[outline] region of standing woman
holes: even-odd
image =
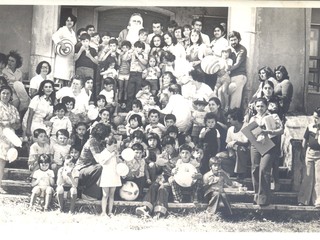
[[[42,61],[37,65],[36,70],[37,75],[33,77],[30,81],[29,94],[32,99],[35,96],[39,89],[41,82],[47,79],[47,75],[51,73],[51,65],[46,61]]]
[[[22,73],[20,69],[18,69],[22,66],[23,60],[21,56],[17,51],[11,50],[7,56],[7,65],[5,69],[3,69],[3,74],[5,75],[8,82],[20,81],[21,83],[22,79]]]
[[[27,137],[31,137],[35,129],[40,128],[45,129],[49,137],[50,133],[50,119],[53,115],[53,107],[56,101],[56,97],[55,93],[54,84],[51,80],[45,80],[40,84],[38,93],[33,97],[30,103],[28,110],[25,115],[23,121],[23,127],[25,131],[25,134]]]
[[[283,109],[283,113],[284,115],[288,112],[292,98],[293,94],[293,86],[289,79],[288,73],[285,67],[281,65],[277,67],[276,67],[274,71],[278,83],[275,87],[274,91],[277,96],[281,99],[281,105]]]
[[[55,79],[60,81],[63,86],[66,86],[69,81],[74,74],[75,70],[74,69],[75,65],[74,60],[74,47],[77,42],[76,34],[73,29],[74,26],[77,21],[77,19],[74,15],[70,14],[65,16],[63,23],[65,25],[61,27],[52,35],[52,39],[55,45],[61,45],[60,49],[56,53],[54,69],[54,75],[53,73]]]
[[[178,44],[177,39],[170,33],[168,32],[163,35],[164,41],[164,45],[163,49],[166,51],[170,51],[176,58],[176,60],[181,59],[186,59],[186,53],[184,47],[180,44]]]
[[[262,155],[255,147],[252,143],[251,146],[250,153],[251,155],[251,164],[253,187],[255,192],[254,199],[254,204],[257,204],[261,206],[266,206],[270,204],[270,197],[271,171],[272,165],[277,153],[277,146],[276,137],[283,133],[283,126],[282,122],[277,114],[270,114],[267,110],[267,100],[264,98],[258,98],[255,102],[255,108],[257,113],[250,119],[249,123],[256,122],[263,131],[255,138],[260,139],[263,141],[264,136],[268,135],[271,140],[275,143],[275,146]],[[271,115],[273,120],[275,124],[275,129],[266,129],[266,117]]]
[[[267,66],[263,66],[265,67],[260,68],[258,72],[259,78],[260,83],[258,88],[254,95],[252,96],[252,100],[250,101],[254,102],[255,99],[263,96],[262,89],[263,83],[267,80],[272,81],[273,85],[275,86],[277,85],[277,81],[274,77],[274,74],[271,68]]]
[[[12,94],[12,89],[8,86],[3,85],[0,89],[0,194],[4,194],[7,192],[1,187],[2,185],[2,181],[4,173],[4,170],[7,158],[6,154],[8,151],[12,146],[11,142],[4,136],[3,135],[3,129],[5,128],[9,128],[15,130],[19,128],[20,126],[20,118],[18,110],[12,105],[8,102],[11,100]]]
[[[186,59],[191,63],[193,68],[200,68],[200,64],[205,54],[206,45],[204,44],[202,40],[201,33],[198,31],[193,29],[190,34],[190,46],[186,48]]]
[[[185,49],[189,46],[190,46],[190,34],[192,29],[191,25],[187,25],[189,24],[183,26],[183,30],[182,35],[184,40],[183,41],[183,45]]]

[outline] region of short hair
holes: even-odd
[[[237,121],[239,122],[243,122],[244,118],[244,116],[242,110],[239,108],[232,108],[234,109],[230,109],[227,113],[226,115],[231,117],[232,119]]]
[[[47,64],[49,69],[48,70],[48,74],[50,74],[52,69],[51,68],[51,64],[50,66],[49,62],[45,61],[40,61],[42,62],[39,62],[36,68],[36,73],[38,74],[42,73],[41,72],[42,65],[46,63]]]
[[[168,24],[167,23],[167,28],[174,28],[178,26],[178,23],[174,20],[170,20]]]
[[[176,37],[169,32],[167,32],[163,34],[163,38],[165,35],[168,35],[171,39],[173,45],[176,45],[177,44],[177,40]],[[164,42],[164,43],[166,46],[168,45]]]
[[[38,164],[43,163],[49,163],[50,165],[51,161],[51,158],[49,154],[47,154],[43,153],[45,154],[40,154],[38,158]]]
[[[100,34],[98,32],[94,32],[92,35],[92,37],[99,36],[100,38]]]
[[[104,83],[102,84],[107,85],[114,85],[115,84],[115,80],[113,78],[109,77],[107,77],[104,81]]]
[[[152,22],[152,26],[154,24],[158,24],[159,23],[162,27],[163,25],[163,24],[161,20],[157,19],[153,19]]]
[[[213,120],[217,121],[217,119],[216,115],[212,112],[208,112],[208,114],[207,112],[204,118],[204,121],[206,124],[207,120],[211,119],[215,119]]]
[[[91,135],[94,138],[98,141],[102,141],[103,140],[110,135],[111,131],[111,127],[108,125],[103,124],[105,123],[98,123],[92,128]]]
[[[111,39],[111,33],[108,31],[103,32],[101,33],[101,37],[106,36],[110,37]]]
[[[175,31],[180,29],[181,31],[181,35],[183,31],[183,27],[181,26],[177,26],[176,28],[175,26],[174,32],[175,34]]]
[[[144,141],[145,136],[143,132],[141,130],[137,130],[133,132],[130,137],[132,139],[137,138],[142,140],[143,141]]]
[[[235,31],[231,31],[231,33],[230,31],[228,37],[229,41],[231,39],[229,38],[236,37],[240,43],[241,39],[241,36],[239,32]]]
[[[38,136],[42,133],[46,134],[47,136],[47,133],[44,129],[40,128],[38,128],[33,131],[33,136],[34,138],[38,138]]]
[[[192,147],[187,144],[182,144],[179,148],[179,152],[183,151],[184,150],[188,151],[188,152],[192,153]]]
[[[75,104],[75,98],[68,96],[66,96],[62,98],[61,101],[64,105],[65,104],[72,102],[74,106]]]
[[[116,39],[110,39],[109,44],[109,45],[114,44],[118,45],[118,40]]]
[[[71,85],[74,80],[80,80],[81,86],[85,85],[84,84],[84,80],[83,76],[79,75],[73,75],[70,80],[70,83]]]
[[[162,35],[158,34],[155,34],[152,38],[150,42],[150,48],[151,48],[155,47],[154,42],[154,38],[158,37],[159,39],[160,37],[160,46],[158,47],[163,48],[164,44],[163,38]]]
[[[163,60],[166,60],[170,62],[174,62],[176,59],[175,55],[173,54],[169,51],[165,51],[161,54],[160,59],[160,61],[163,62]]]
[[[141,101],[137,99],[134,99],[132,102],[132,106],[135,105],[140,109],[144,109],[143,108]]]
[[[62,135],[68,138],[69,138],[69,132],[65,129],[59,129],[56,133],[56,137],[59,137],[57,136]]]
[[[266,106],[268,106],[268,102],[266,98],[260,97],[261,98],[257,98],[254,102],[256,105],[257,102],[261,102]]]
[[[164,136],[161,143],[162,147],[167,146],[165,145],[170,145],[174,146],[176,143],[174,138],[170,136],[166,135],[167,136]]]
[[[81,32],[85,32],[88,31],[84,28],[79,28],[77,31],[77,36],[80,36]]]
[[[132,150],[144,151],[144,149],[142,145],[143,144],[138,143],[134,143],[131,148],[132,148]]]
[[[7,86],[8,84],[8,83],[4,76],[0,76],[0,86]]]
[[[91,40],[91,36],[87,33],[82,33],[84,34],[81,34],[79,38],[81,41],[86,40]]]
[[[174,94],[181,94],[181,86],[178,84],[172,84],[169,86],[169,90],[168,88],[169,92],[170,92]]]
[[[203,70],[198,69],[194,69],[190,71],[190,75],[192,78],[194,80],[198,82],[205,82],[205,76],[206,78],[205,74],[201,71]]]
[[[147,136],[147,140],[151,139],[155,139],[159,142],[158,143],[160,142],[160,138],[158,134],[153,132],[150,132]]]
[[[145,80],[141,82],[141,89],[147,86],[149,86],[150,89],[151,87],[151,83],[147,80]]]
[[[8,58],[7,57],[4,53],[0,53],[0,63],[5,64],[3,65],[7,65]]]
[[[213,28],[213,30],[217,28],[219,28],[223,34],[225,32],[225,28],[220,24],[217,25],[216,24]]]
[[[130,121],[134,119],[138,121],[138,125],[141,126],[143,126],[142,118],[141,115],[137,114],[133,114],[129,117],[128,122],[129,124],[130,122]]]
[[[174,125],[170,126],[169,126],[166,131],[166,135],[168,135],[170,133],[174,133],[178,134],[179,132],[178,127]]]
[[[133,47],[132,46],[131,42],[126,40],[124,40],[123,42],[122,40],[121,47],[126,46],[129,48]],[[110,41],[111,41],[111,40],[110,39]]]
[[[16,61],[16,68],[20,68],[21,67],[23,63],[23,59],[20,54],[19,54],[17,50],[11,50],[7,56],[7,62],[10,56],[11,57],[15,59]]]
[[[12,88],[8,85],[5,85],[0,88],[0,93],[4,90],[8,90],[10,93],[12,98],[13,92]]]
[[[221,102],[219,98],[215,97],[211,97],[208,101],[208,102],[212,101],[216,102],[214,103],[219,106],[218,109],[222,108],[221,107]]]
[[[80,145],[73,144],[72,146],[71,144],[70,151],[69,151],[70,153],[72,149],[73,151],[73,149],[79,152],[81,152],[81,150],[82,150]]]
[[[145,44],[144,43],[140,41],[136,41],[134,44],[134,47],[138,48],[142,48],[144,51],[145,47]]]
[[[107,102],[106,97],[103,95],[101,94],[97,96],[95,102],[95,104],[96,106],[98,101],[103,99],[103,101],[104,99],[106,104]]]
[[[76,159],[72,156],[68,154],[64,157],[64,163],[67,162],[71,162],[75,164],[77,161],[77,159]]]
[[[165,114],[164,121],[169,120],[174,120],[172,121],[176,122],[176,116],[173,114],[167,114],[166,116]]]
[[[54,111],[58,111],[62,109],[66,112],[67,112],[67,109],[65,104],[62,103],[58,103],[53,107]]]
[[[160,119],[160,112],[156,109],[152,109],[148,112],[148,116],[149,118],[151,114],[157,114]]]
[[[147,29],[143,28],[139,30],[138,35],[140,35],[144,33],[147,34],[149,33]]]
[[[191,23],[192,27],[195,23],[196,21],[197,23],[197,21],[202,23],[203,25],[203,21],[199,18],[194,18]]]
[[[84,126],[86,129],[88,127],[86,123],[84,122],[79,122],[75,124],[75,129],[76,129],[80,126]]]
[[[89,28],[95,28],[95,26],[91,24],[90,24],[86,26],[85,30],[88,31]]]
[[[174,84],[178,83],[176,82],[176,78],[172,72],[170,71],[165,71],[162,75],[162,76],[167,75],[169,75],[171,79],[171,83]]]
[[[71,13],[70,13],[68,14],[67,14],[63,17],[62,22],[62,26],[65,26],[65,23],[70,16],[70,19],[74,22],[73,27],[75,25],[77,21],[77,17],[75,16]]]
[[[277,66],[274,70],[274,74],[276,71],[280,71],[282,73],[283,77],[283,79],[288,79],[289,81],[289,76],[287,70],[283,65],[281,65]]]

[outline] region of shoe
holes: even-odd
[[[305,204],[304,204],[300,202],[299,201],[298,206],[305,206]]]
[[[268,203],[264,203],[266,204],[259,204],[260,207],[265,207],[271,205]]]
[[[6,192],[1,186],[0,188],[0,194],[7,194],[7,190]]]
[[[181,203],[181,201],[177,200],[172,201],[175,203]]]
[[[314,207],[314,208],[319,209],[320,209],[320,204],[316,204]]]
[[[81,198],[82,196],[82,200],[89,201],[95,201],[96,199],[87,195],[83,194],[82,194]]]
[[[114,214],[113,213],[109,213],[108,216],[109,218],[113,218],[114,216]]]
[[[135,211],[136,215],[141,216],[139,217],[143,217],[149,215],[148,210],[147,212],[146,206],[141,206],[143,207],[137,207]]]
[[[161,213],[156,213],[153,218],[155,220],[159,220],[161,216]]]

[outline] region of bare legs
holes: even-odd
[[[4,174],[4,170],[6,163],[6,161],[2,159],[0,159],[0,194],[5,194],[6,192],[2,187],[2,181]]]
[[[112,212],[113,208],[114,200],[115,187],[102,187],[103,195],[101,202],[102,213],[101,214],[102,216],[109,215],[107,216],[112,216]],[[108,214],[107,211],[107,205],[108,207]]]

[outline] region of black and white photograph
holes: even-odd
[[[320,229],[320,6],[318,1],[198,1],[194,0],[122,1],[33,1],[0,2],[0,227],[5,237],[58,239],[67,236],[90,239],[105,237],[162,239],[166,237],[198,238],[204,237],[271,238],[275,232],[279,238],[297,239],[313,237]],[[297,233],[312,234],[308,237]]]

